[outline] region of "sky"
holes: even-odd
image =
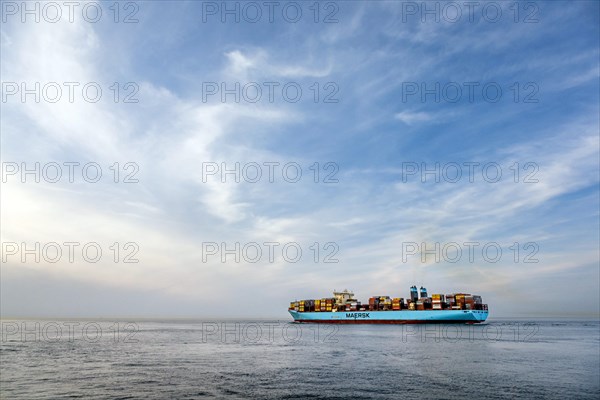
[[[481,2],[471,9],[465,3],[380,1],[280,2],[272,9],[265,3],[178,1],[78,2],[74,9],[31,2],[29,15],[20,2],[2,2],[1,49],[1,310],[2,317],[286,318],[290,300],[328,297],[334,289],[351,289],[364,303],[372,295],[409,296],[410,285],[424,286],[432,293],[468,292],[481,295],[490,308],[490,317],[598,317],[600,293],[599,182],[600,7],[598,2]]]

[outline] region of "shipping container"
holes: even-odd
[[[435,294],[431,296],[433,301],[437,300],[443,302],[445,301],[445,295],[441,294]]]

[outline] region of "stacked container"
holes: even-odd
[[[455,305],[455,301],[454,294],[447,294],[446,297],[446,302],[447,308],[451,308],[450,309]]]
[[[402,308],[403,299],[401,298],[393,298],[392,303],[392,310],[398,311],[396,310],[401,310]]]
[[[376,297],[372,297],[370,298],[369,299],[369,305],[368,309],[372,311],[376,310],[377,308],[378,300]]]
[[[462,293],[458,293],[456,294],[455,295],[455,306],[458,308],[452,308],[455,309],[462,309],[462,310],[466,309],[466,300],[467,296],[471,297],[471,301],[473,297],[468,294]]]
[[[329,298],[327,298],[326,301],[326,311],[328,312],[332,312],[332,310],[335,299]]]
[[[445,308],[444,306],[445,302],[445,296],[442,294],[433,294],[431,298],[432,300],[432,309],[435,310],[441,310]]]
[[[427,310],[433,309],[432,308],[432,299],[429,297],[427,297],[422,299],[424,304],[424,308]]]
[[[382,310],[391,310],[392,308],[392,299],[388,296],[380,296],[379,299],[379,309]]]
[[[432,302],[444,302],[445,300],[445,296],[442,294],[434,294],[431,296]]]
[[[352,298],[345,298],[341,300],[335,298],[325,298],[313,300],[303,300],[290,302],[289,309],[301,312],[324,312],[343,311],[385,311],[392,310],[397,311],[405,309],[412,310],[442,310],[446,309],[459,310],[487,310],[487,305],[482,303],[481,296],[465,293],[445,294],[434,294],[430,297],[427,297],[426,288],[420,287],[420,294],[415,285],[410,288],[411,295],[411,299],[406,299],[406,304],[403,298],[391,298],[388,296],[374,296],[369,299],[369,303],[364,305]]]
[[[475,309],[475,304],[474,297],[471,295],[465,295],[465,308],[469,310],[471,310]]]

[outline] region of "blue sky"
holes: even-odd
[[[10,175],[2,185],[2,243],[99,242],[106,253],[100,262],[22,262],[18,255],[7,257],[2,266],[2,314],[12,316],[164,316],[187,317],[241,316],[285,318],[288,300],[327,296],[332,289],[350,288],[362,299],[381,293],[406,297],[411,284],[425,285],[433,292],[465,291],[480,294],[490,305],[492,316],[598,316],[599,287],[599,4],[591,1],[520,3],[516,22],[512,2],[494,2],[503,12],[495,23],[482,17],[483,1],[471,23],[465,14],[456,23],[441,15],[440,22],[409,13],[405,2],[321,2],[320,23],[313,22],[312,2],[300,2],[304,17],[290,24],[276,11],[272,24],[264,17],[257,23],[222,21],[218,16],[202,14],[207,2],[138,2],[137,23],[114,23],[108,3],[102,3],[103,17],[98,23],[87,22],[76,12],[74,22],[21,22],[19,16],[7,15],[2,24],[2,83],[97,82],[105,90],[101,101],[21,102],[18,96],[8,97],[2,105],[2,159],[3,163],[97,162],[108,177],[113,162],[138,164],[138,183],[124,184],[104,178],[94,185],[81,180],[37,183]],[[301,261],[220,262],[217,256],[202,262],[203,242],[265,242],[300,243],[304,255]],[[202,180],[202,165],[210,163],[297,162],[304,173],[299,183],[262,179],[257,183]],[[494,264],[479,256],[469,263],[466,254],[456,263],[402,257],[403,243],[499,243],[504,256]],[[206,82],[234,84],[294,83],[304,90],[298,103],[285,101],[277,90],[274,101],[221,101],[218,95],[202,100]],[[408,164],[429,167],[470,162],[499,164],[503,178],[497,183],[487,182],[476,168],[473,183],[464,176],[457,182],[422,182],[418,174],[402,178]],[[458,85],[464,90],[458,101],[406,93],[409,88],[436,86]],[[114,103],[109,88],[113,82],[136,82],[138,103]],[[139,264],[112,261],[109,248],[112,243],[137,243]],[[338,263],[313,262],[310,245],[336,242]],[[337,164],[337,183],[313,183],[311,165]],[[316,82],[323,95],[335,87],[337,103],[314,102],[311,89]],[[484,99],[481,88],[487,85],[503,89],[497,103]],[[537,245],[536,263],[523,263],[526,242]],[[523,183],[527,162],[537,166],[536,183]],[[323,23],[323,14],[334,9],[337,23]],[[521,248],[518,263],[509,247],[516,241]],[[514,183],[512,165],[519,162],[520,180]],[[465,91],[469,81],[475,86],[473,102]],[[531,11],[537,22],[524,21]]]

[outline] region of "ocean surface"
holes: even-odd
[[[600,324],[596,321],[519,321],[497,320],[481,325],[303,325],[282,321],[75,321],[27,321],[3,320],[0,354],[0,398],[5,399],[190,399],[199,398],[309,399],[598,399],[600,394]]]

